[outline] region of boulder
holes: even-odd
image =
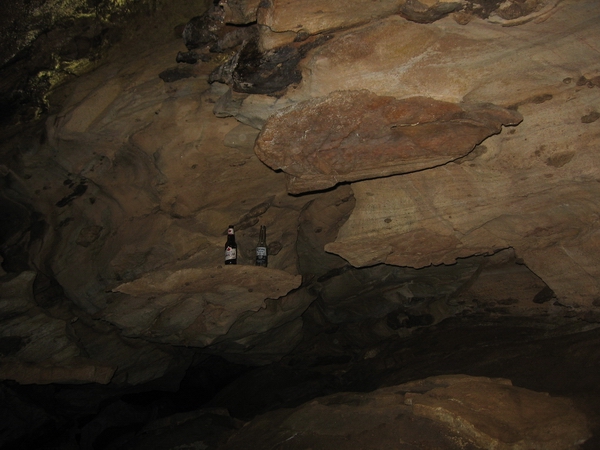
[[[578,86],[573,83],[565,85],[564,92],[544,102],[521,105],[519,110],[525,118],[521,125],[486,140],[467,157],[433,169],[400,176],[354,183],[352,189],[357,202],[354,211],[339,233],[336,241],[326,245],[326,249],[343,257],[356,266],[365,266],[383,262],[400,266],[423,267],[433,264],[451,264],[459,258],[476,254],[489,254],[510,246],[532,271],[544,280],[562,301],[572,304],[590,305],[599,292],[597,265],[593,262],[599,247],[597,227],[593,223],[596,208],[593,200],[598,194],[598,166],[594,149],[600,147],[597,132],[583,119],[590,100],[600,98],[598,89]],[[578,136],[573,141],[571,133]]]
[[[398,448],[491,449],[577,449],[590,435],[585,418],[569,400],[513,386],[510,380],[462,375],[444,375],[399,385],[381,388],[369,393],[340,393],[318,398],[295,408],[275,411],[256,417],[231,436],[223,448],[268,449],[283,445],[286,449],[323,448],[367,449]]]
[[[339,183],[419,171],[439,166],[468,154],[478,144],[491,135],[499,133],[502,125],[517,125],[522,119],[520,113],[492,105],[478,104],[455,104],[422,97],[415,97],[399,100],[390,97],[378,96],[367,91],[339,91],[322,98],[307,101],[277,112],[265,124],[255,144],[255,153],[266,164],[276,170],[283,170],[288,176],[288,192],[293,194],[329,188]]]
[[[292,275],[280,270],[248,265],[232,265],[213,269],[190,268],[173,271],[163,271],[151,272],[133,281],[116,287],[113,291],[128,294],[131,298],[122,298],[103,311],[104,318],[118,326],[129,336],[144,336],[150,340],[172,344],[203,347],[213,342],[217,337],[225,334],[242,313],[260,310],[267,298],[276,299],[299,287],[301,282],[301,277]]]

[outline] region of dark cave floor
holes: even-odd
[[[396,385],[437,375],[458,374],[510,379],[515,386],[570,399],[587,417],[594,436],[583,445],[583,449],[600,449],[600,327],[580,321],[564,321],[559,325],[545,319],[506,317],[495,318],[471,316],[449,319],[434,326],[418,329],[410,337],[390,339],[378,345],[372,357],[327,365],[327,358],[322,355],[314,359],[312,367],[296,367],[294,356],[285,364],[272,365],[256,369],[236,380],[217,395],[209,404],[228,408],[233,416],[246,419],[270,409],[295,406],[317,396],[342,391],[368,392],[381,387]],[[343,339],[343,330],[316,335],[309,348],[339,346]]]
[[[356,325],[351,333],[343,326],[331,326],[313,330],[312,338],[304,342],[295,353],[276,364],[252,368],[231,364],[214,356],[206,360],[210,367],[189,372],[179,393],[151,392],[111,396],[101,392],[100,413],[93,416],[81,415],[81,408],[72,406],[73,416],[68,418],[69,405],[64,399],[89,399],[104,388],[94,387],[26,387],[3,383],[0,393],[5,398],[17,395],[31,406],[31,414],[40,414],[39,409],[49,410],[54,398],[61,398],[63,404],[54,421],[47,421],[27,435],[4,441],[4,449],[80,449],[195,448],[201,441],[209,449],[217,449],[245,422],[260,414],[297,406],[317,397],[344,391],[363,392],[442,374],[460,374],[510,379],[515,386],[571,399],[577,408],[585,414],[594,436],[582,445],[582,449],[600,449],[600,327],[580,321],[563,320],[560,325],[542,318],[499,317],[495,318],[471,316],[446,320],[436,325],[417,329],[410,336],[390,338],[359,351],[354,343],[357,338]],[[0,417],[25,411],[2,411]],[[89,390],[84,396],[77,397],[78,389]]]

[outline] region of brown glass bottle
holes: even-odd
[[[265,267],[267,266],[268,258],[268,254],[266,242],[266,226],[260,226],[259,240],[256,249],[256,266],[260,266]]]
[[[237,245],[235,240],[234,225],[229,225],[227,232],[227,241],[225,245],[225,264],[228,265],[233,264],[237,264]]]

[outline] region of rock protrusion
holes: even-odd
[[[227,333],[240,316],[250,311],[257,311],[263,307],[266,299],[278,299],[301,285],[301,275],[292,275],[282,270],[246,265],[232,265],[218,268],[190,268],[171,271],[157,271],[146,274],[135,280],[117,287],[113,290],[131,296],[110,306],[103,312],[105,319],[124,330],[126,335],[141,335],[151,341],[181,345],[203,347],[210,344]]]
[[[223,449],[243,448],[253,450],[279,447],[285,441],[285,448],[336,448],[343,439],[345,449],[407,448],[482,449],[574,449],[590,437],[585,418],[568,400],[513,386],[510,380],[462,375],[444,375],[379,389],[369,393],[340,393],[318,398],[292,409],[274,411],[256,417],[233,435]]]
[[[341,182],[356,181],[412,172],[438,166],[466,155],[478,144],[488,137],[501,131],[502,125],[516,125],[523,120],[518,112],[490,104],[450,103],[423,97],[400,99],[377,95],[363,89],[362,91],[337,91],[325,97],[305,101],[274,114],[267,122],[256,142],[255,153],[266,164],[275,170],[282,169],[288,176],[288,192],[294,194],[329,188]]]

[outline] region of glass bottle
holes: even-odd
[[[266,242],[266,226],[260,226],[259,240],[256,249],[256,266],[267,267],[268,258],[268,254]]]
[[[227,241],[225,245],[225,264],[228,265],[233,264],[237,264],[237,245],[235,240],[234,225],[229,225],[227,232]]]

